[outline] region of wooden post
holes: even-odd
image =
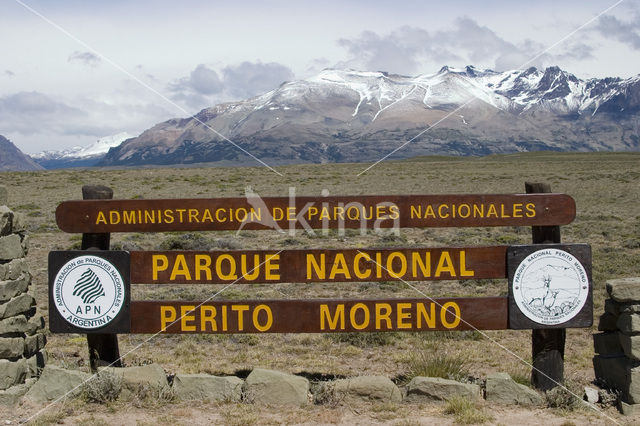
[[[566,329],[533,329],[532,334],[532,364],[531,383],[535,388],[546,391],[555,387],[563,382],[564,364],[564,352],[566,336]],[[532,226],[532,244],[561,243],[560,226]],[[526,193],[548,193],[552,192],[549,184],[525,182]]]
[[[90,365],[94,372],[100,364],[101,361],[116,367],[121,367],[122,365],[120,358],[117,335],[113,334],[87,334],[87,340],[88,344]],[[109,250],[110,246],[110,233],[82,233],[82,240],[81,249],[86,250]],[[113,190],[108,187],[100,185],[86,185],[82,187],[83,200],[98,199],[113,199]]]

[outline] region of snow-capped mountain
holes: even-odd
[[[92,144],[87,146],[77,146],[62,150],[56,151],[48,150],[35,154],[29,155],[33,160],[47,169],[65,168],[72,167],[86,167],[96,165],[106,154],[110,148],[116,147],[124,141],[134,137],[126,132],[122,132],[117,134],[100,138]]]
[[[207,162],[221,162],[235,164],[250,164],[254,161],[222,137],[223,135],[255,156],[273,164],[294,162],[363,161],[376,160],[407,141],[412,141],[395,154],[394,159],[433,154],[476,155],[536,150],[638,150],[640,138],[640,76],[627,79],[613,78],[582,80],[556,67],[498,72],[467,67],[463,69],[444,67],[436,73],[410,77],[379,72],[328,69],[308,79],[284,83],[266,94],[242,101],[220,104],[203,110],[191,118],[169,120],[159,124],[108,152],[101,165],[164,164]]]

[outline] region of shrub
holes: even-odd
[[[120,394],[122,387],[122,380],[120,376],[107,371],[101,371],[83,384],[81,393],[84,400],[89,402],[104,403],[116,400]]]
[[[481,424],[493,420],[493,417],[480,408],[476,403],[466,398],[459,396],[455,396],[447,401],[444,411],[445,414],[450,414],[454,415],[456,422],[462,424]]]
[[[422,376],[427,377],[437,377],[454,380],[460,380],[468,377],[468,362],[466,358],[458,355],[451,355],[445,352],[437,352],[425,347],[425,349],[415,352],[409,357],[408,362],[409,373],[410,377]]]

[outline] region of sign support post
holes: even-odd
[[[87,340],[88,344],[90,365],[92,370],[96,371],[101,360],[115,367],[122,367],[119,351],[118,340],[116,334],[87,334]],[[81,250],[110,250],[110,233],[82,233]],[[113,190],[108,187],[100,185],[84,185],[82,188],[83,200],[100,199],[113,199]]]
[[[532,329],[532,362],[531,383],[535,388],[546,391],[551,389],[563,382],[564,364],[564,354],[566,334],[566,329]],[[561,243],[560,226],[532,226],[532,244]],[[550,184],[525,182],[526,193],[552,193]]]

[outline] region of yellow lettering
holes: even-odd
[[[316,278],[324,280],[326,277],[326,265],[325,260],[326,256],[324,253],[320,254],[320,263],[317,262],[315,257],[313,253],[307,253],[306,259],[307,263],[306,270],[306,275],[307,279],[313,279],[313,274],[315,271]]]
[[[353,328],[357,330],[361,330],[365,328],[369,325],[370,317],[370,313],[368,308],[365,304],[361,303],[357,303],[351,308],[350,313],[350,321]],[[363,321],[360,323],[355,322],[358,309],[363,311]]]
[[[431,253],[427,251],[424,254],[424,263],[421,257],[420,252],[412,252],[412,276],[417,278],[417,272],[419,267],[421,273],[422,273],[421,277],[427,278],[431,276]]]
[[[280,280],[279,268],[279,264],[280,254],[275,254],[273,255],[267,255],[267,259],[265,265],[265,280]]]
[[[393,252],[388,255],[386,269],[388,270],[389,274],[392,278],[401,278],[406,273],[407,267],[407,262],[406,258],[403,253],[399,252]],[[395,271],[393,266],[393,262],[395,258],[400,259],[400,271]]]
[[[461,315],[460,309],[458,304],[454,302],[446,302],[442,307],[440,313],[441,319],[441,323],[445,326],[443,327],[451,329],[458,326],[460,322],[461,318],[460,313]],[[455,317],[452,322],[448,322],[446,316],[448,308],[453,308],[454,313]]]
[[[448,251],[444,250],[441,254],[435,273],[435,277],[440,277],[443,272],[448,272],[452,278],[456,276],[456,272],[451,259],[450,255]]]
[[[233,280],[238,278],[236,272],[236,266],[234,258],[228,254],[220,254],[216,260],[216,264],[215,268],[218,273],[219,277],[224,280]],[[222,263],[227,260],[229,267],[229,273],[222,273]]]
[[[329,278],[333,280],[338,273],[344,275],[345,279],[350,279],[351,277],[349,270],[347,266],[345,258],[343,253],[338,253],[335,258],[333,264],[330,274]]]
[[[171,325],[176,319],[176,309],[172,306],[160,306],[161,327],[161,331],[166,331],[167,325]]]
[[[191,280],[190,272],[187,265],[186,260],[184,255],[177,255],[170,277],[170,281],[175,280],[178,275],[184,276],[184,279],[187,281]]]
[[[536,215],[536,208],[534,203],[527,203],[526,206],[527,213],[525,215],[528,217],[535,217]]]
[[[354,273],[357,278],[364,279],[368,278],[371,274],[371,269],[367,269],[364,273],[360,268],[360,261],[363,259],[367,261],[371,260],[370,256],[366,253],[358,252],[354,258]]]
[[[211,261],[211,257],[208,255],[201,255],[195,254],[195,279],[200,281],[201,277],[201,273],[205,272],[204,273],[206,276],[206,280],[212,280]]]
[[[253,324],[256,329],[261,332],[266,331],[270,329],[273,323],[273,317],[272,312],[269,306],[263,304],[256,306],[253,312]],[[260,325],[259,318],[259,314],[261,311],[265,311],[267,318],[266,323]]]
[[[196,325],[187,325],[187,321],[195,321],[195,315],[188,315],[189,313],[193,314],[194,309],[195,311],[195,306],[191,305],[183,305],[180,307],[181,315],[180,321],[181,327],[181,331],[196,331]]]
[[[239,331],[243,331],[244,329],[244,319],[243,315],[245,311],[249,310],[249,306],[247,305],[232,305],[231,308],[232,311],[238,312],[237,318],[238,330]]]
[[[417,328],[420,329],[422,328],[422,320],[424,319],[425,323],[428,328],[435,328],[435,303],[432,302],[430,305],[430,312],[427,312],[425,303],[416,303],[417,311]]]
[[[211,331],[217,331],[217,325],[215,320],[216,312],[216,307],[207,305],[201,305],[200,310],[201,327],[200,331],[203,332],[207,331],[207,324],[210,324],[211,328]]]
[[[101,211],[99,211],[96,220],[96,224],[100,224],[101,223],[107,224],[107,221],[105,216],[103,212]]]
[[[392,309],[390,305],[386,303],[376,303],[375,306],[376,314],[375,312],[376,322],[376,330],[381,330],[381,323],[384,319],[386,323],[386,329],[391,329],[392,327],[390,316],[392,311]]]
[[[152,255],[152,274],[153,280],[158,280],[158,272],[165,271],[168,267],[168,260],[167,256],[163,255]]]
[[[461,249],[460,254],[460,276],[469,277],[473,277],[475,273],[473,270],[469,270],[467,269],[466,260],[466,251]]]
[[[411,318],[411,313],[404,311],[411,308],[411,303],[397,303],[396,310],[397,308],[397,329],[411,329],[411,323],[403,322],[406,320]]]
[[[335,313],[332,318],[329,307],[325,304],[320,304],[320,330],[326,330],[325,320],[328,324],[329,330],[336,330],[339,321],[340,326],[340,330],[345,330],[345,309],[344,304],[338,304],[336,307]]]

